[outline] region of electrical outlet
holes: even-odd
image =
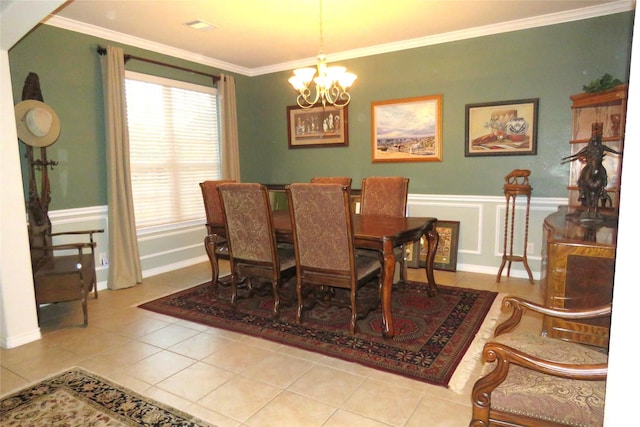
[[[534,251],[534,243],[532,242],[528,242],[527,245],[527,253],[533,253]]]
[[[99,259],[101,267],[102,266],[108,266],[109,264],[109,262],[108,257],[106,253],[103,252],[99,254]]]

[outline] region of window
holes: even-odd
[[[218,128],[219,124],[216,89],[127,71],[125,77],[126,97],[130,146],[130,161],[133,198],[137,229],[177,223],[205,218],[199,181],[220,179],[221,158]]]

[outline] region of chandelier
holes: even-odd
[[[320,102],[322,103],[323,107],[328,104],[338,107],[346,106],[350,101],[351,97],[348,90],[357,78],[357,75],[346,71],[346,68],[342,66],[328,66],[326,56],[323,51],[322,0],[320,0],[320,51],[317,57],[317,67],[298,68],[293,71],[294,75],[288,81],[299,94],[297,98],[297,104],[302,108],[310,108]],[[312,95],[312,89],[309,87],[312,81],[315,83],[315,95]]]

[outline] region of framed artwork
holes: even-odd
[[[348,107],[323,106],[319,105],[306,109],[296,106],[287,106],[287,113],[288,143],[290,148],[331,147],[344,146],[348,146]]]
[[[434,261],[434,269],[450,271],[457,271],[457,258],[460,221],[437,221],[436,225],[436,229],[439,235],[439,240]],[[426,239],[423,235],[420,241],[419,262],[419,267],[424,267],[426,264],[427,246]]]
[[[403,247],[405,254],[405,263],[407,267],[412,268],[419,268],[419,241],[415,241],[417,242],[407,243]]]
[[[538,99],[529,99],[473,104],[466,104],[465,109],[465,156],[535,155],[537,151],[537,131]]]
[[[375,102],[371,103],[372,124],[372,162],[401,162],[442,161],[442,95],[432,95],[420,97]]]

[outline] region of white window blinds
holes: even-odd
[[[205,217],[201,191],[198,183],[205,180],[220,179],[221,158],[218,127],[217,89],[126,71],[126,97],[130,146],[130,160],[132,188],[137,229],[201,219]]]

